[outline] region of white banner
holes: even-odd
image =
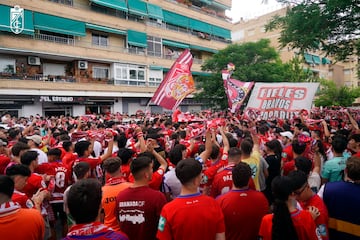
[[[294,117],[300,110],[305,109],[310,112],[312,106],[312,102],[319,85],[319,83],[286,83],[282,82],[280,83],[256,83],[252,91],[249,101],[247,105],[247,110],[254,109],[260,112],[261,116],[260,117],[265,120],[270,119],[274,119],[278,118],[283,119],[290,119]]]

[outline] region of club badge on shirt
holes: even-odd
[[[158,227],[158,230],[162,232],[163,232],[165,227],[166,221],[166,219],[162,216],[160,216]]]

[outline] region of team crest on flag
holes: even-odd
[[[10,9],[10,29],[13,33],[17,34],[20,34],[24,29],[24,9],[17,5]]]

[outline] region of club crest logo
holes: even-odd
[[[12,32],[16,34],[20,34],[24,29],[24,9],[17,5],[10,9],[10,28]]]

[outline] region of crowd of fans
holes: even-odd
[[[360,239],[360,147],[359,112],[342,109],[325,110],[315,109],[309,113],[304,109],[293,119],[284,120],[280,119],[260,120],[256,112],[234,113],[205,111],[195,114],[176,112],[171,116],[163,114],[125,116],[121,114],[47,117],[35,116],[18,118],[3,114],[0,129],[0,239],[128,239],[132,240],[149,239],[288,239]]]

